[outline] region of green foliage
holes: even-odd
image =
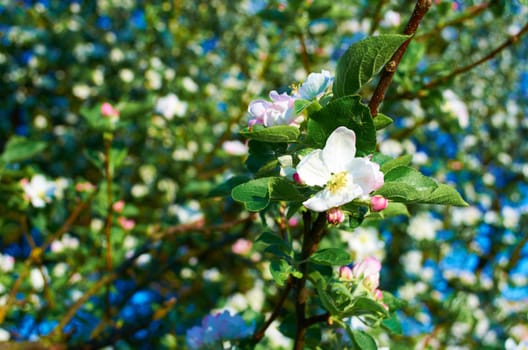
[[[344,126],[355,131],[357,139],[356,144],[358,155],[370,154],[374,152],[376,143],[376,130],[368,107],[362,104],[360,96],[354,96],[348,96],[334,100],[320,110],[310,115],[307,128],[307,134],[308,142],[315,148],[323,148],[327,138],[337,127]]]
[[[349,252],[339,248],[328,248],[322,249],[317,251],[309,257],[309,261],[319,264],[331,266],[336,266],[347,265],[350,261],[350,256]]]
[[[241,131],[240,134],[248,139],[255,140],[263,142],[276,143],[287,143],[296,142],[300,134],[299,128],[292,126],[283,125],[281,126],[274,126],[266,128],[260,125],[256,125],[250,130]]]
[[[423,175],[415,169],[405,166],[398,166],[392,167],[397,163],[391,163],[386,167],[391,169],[385,175],[385,184],[375,192],[391,200],[406,203],[420,203],[464,206],[468,205],[462,198],[458,192],[448,185],[440,184],[430,178]],[[401,159],[396,162],[406,162],[406,159]]]
[[[351,45],[339,60],[336,71],[336,76],[333,87],[333,93],[336,98],[355,94],[377,74],[389,60],[395,52],[409,37],[402,35],[393,35],[383,35],[371,37]]]
[[[9,139],[5,146],[5,150],[0,156],[0,163],[9,163],[20,162],[34,157],[43,151],[47,146],[45,142],[29,140],[27,138],[16,136]]]

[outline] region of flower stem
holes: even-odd
[[[295,280],[296,293],[295,294],[295,304],[297,327],[294,344],[294,350],[302,350],[304,347],[304,340],[307,329],[312,323],[306,316],[306,307],[308,299],[308,292],[306,285],[308,270],[308,265],[306,261],[316,250],[325,233],[326,217],[325,213],[320,213],[312,225],[311,211],[308,211],[303,214],[304,228],[304,234],[301,255],[301,261],[303,261],[298,267],[303,276]]]

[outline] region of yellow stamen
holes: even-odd
[[[327,182],[326,187],[332,194],[335,194],[345,187],[346,187],[348,179],[347,178],[348,173],[345,171],[343,171],[332,175],[329,181]]]

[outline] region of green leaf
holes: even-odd
[[[411,163],[412,159],[412,155],[404,155],[394,159],[391,159],[382,163],[380,169],[383,173],[387,173],[391,170],[397,167],[403,166],[407,166]]]
[[[230,178],[224,182],[214,188],[209,192],[208,197],[220,197],[220,196],[224,197],[230,195],[233,188],[240,184],[244,183],[250,180],[247,176],[241,175],[239,176],[234,176]]]
[[[457,191],[457,190],[450,186],[445,184],[439,184],[437,188],[424,200],[425,203],[432,204],[451,205],[458,206],[462,206],[464,207],[468,205]]]
[[[376,130],[380,130],[388,126],[393,123],[393,120],[389,117],[381,113],[378,113],[374,119],[374,125]]]
[[[248,145],[249,147],[249,155],[246,161],[246,165],[249,170],[254,173],[262,172],[262,169],[266,169],[265,173],[273,173],[274,169],[278,175],[278,163],[277,158],[285,153],[287,148],[287,143],[270,143],[253,140],[250,140]]]
[[[385,182],[395,182],[405,184],[412,186],[415,190],[420,192],[427,191],[432,191],[438,187],[438,184],[432,179],[422,174],[418,171],[410,167],[404,166],[400,166],[392,169],[384,175]]]
[[[402,328],[401,324],[398,319],[396,314],[394,313],[387,319],[382,320],[381,325],[381,326],[387,330],[392,334],[396,334],[397,335],[402,334]]]
[[[324,285],[320,283],[319,282],[316,286],[317,292],[320,299],[321,303],[323,306],[330,314],[335,315],[339,314],[341,309],[337,307],[337,306],[332,298],[328,293],[324,287]]]
[[[339,60],[333,85],[333,93],[335,97],[340,97],[355,94],[362,86],[370,81],[381,69],[389,60],[396,51],[409,37],[404,35],[380,35],[365,39],[351,45]]]
[[[319,264],[331,266],[337,266],[346,265],[351,262],[351,258],[349,253],[343,249],[337,248],[327,248],[316,251],[313,255],[310,256],[309,261]]]
[[[115,174],[115,169],[117,169],[123,162],[128,152],[127,148],[118,149],[120,148],[111,148],[109,153],[110,165],[110,169],[112,176]]]
[[[289,251],[289,247],[285,241],[280,237],[272,233],[268,232],[263,232],[256,240],[256,242],[260,242],[264,244],[270,245],[274,245],[278,246],[283,247]]]
[[[377,350],[377,346],[373,338],[367,333],[361,330],[351,330],[352,339],[354,343],[359,349],[364,350]]]
[[[120,122],[118,121],[114,122],[109,118],[101,116],[101,110],[99,104],[91,107],[86,106],[82,106],[79,112],[81,116],[85,119],[91,128],[100,131],[110,131],[115,130],[117,126]]]
[[[354,306],[349,310],[348,316],[356,315],[357,316],[367,314],[381,314],[387,316],[388,312],[379,302],[369,298],[365,297],[360,297],[355,300]]]
[[[299,192],[294,183],[282,177],[265,177],[257,179],[235,186],[231,192],[231,194],[233,199],[243,203],[249,211],[259,211],[265,209],[271,200],[282,201],[299,201],[304,199],[304,196]]]
[[[383,186],[374,192],[375,195],[380,195],[392,201],[407,203],[411,203],[421,200],[423,200],[427,195],[418,191],[412,186],[404,183],[392,182],[385,182]]]
[[[248,211],[260,211],[264,209],[269,205],[270,199],[268,191],[268,186],[269,178],[261,178],[244,183],[234,187],[231,193],[233,199],[239,202],[242,202]]]
[[[301,278],[302,274],[289,264],[286,260],[282,259],[273,259],[270,264],[270,272],[273,278],[278,285],[283,286],[288,279],[290,274],[297,278]]]
[[[402,300],[395,297],[392,293],[385,291],[383,291],[383,302],[388,306],[390,311],[392,312],[397,310],[406,305],[406,302]]]
[[[247,128],[239,133],[249,139],[265,142],[274,143],[286,143],[297,142],[300,132],[298,127],[287,125],[280,125],[268,127],[265,127],[261,125],[255,125],[250,132]]]
[[[0,161],[1,160],[6,163],[19,162],[33,157],[44,150],[46,147],[46,143],[44,142],[28,140],[27,138],[19,136],[12,136],[9,140],[5,146],[5,149],[3,153],[0,157]]]
[[[312,114],[308,122],[308,143],[312,144],[315,148],[323,148],[329,135],[339,126],[344,126],[355,131],[356,137],[356,146],[358,155],[364,155],[374,153],[376,145],[376,130],[368,107],[361,103],[361,97],[356,95],[354,96],[348,96],[334,100],[320,110]]]
[[[299,191],[294,183],[283,177],[274,177],[270,178],[269,185],[269,191],[271,200],[292,201],[301,201],[305,199],[305,198]]]
[[[311,103],[312,105],[312,101],[307,100],[303,99],[296,99],[294,102],[294,111],[295,115],[297,115],[310,106]]]

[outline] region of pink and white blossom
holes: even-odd
[[[31,202],[32,206],[37,208],[41,208],[51,201],[52,196],[54,195],[56,186],[54,182],[47,180],[42,174],[37,174],[32,177],[31,181],[24,179],[20,182],[24,191],[25,197]]]
[[[302,204],[309,209],[320,212],[348,203],[357,198],[364,198],[384,184],[384,178],[378,164],[373,162],[367,157],[356,158],[356,136],[353,130],[340,126],[329,137],[324,148],[315,150],[305,156],[297,166],[297,172],[304,183],[309,186],[319,186],[324,188]]]
[[[290,125],[297,126],[305,119],[301,116],[296,116],[294,110],[294,103],[297,97],[293,97],[285,93],[280,94],[276,91],[271,91],[269,95],[272,102],[260,99],[252,101],[248,108],[251,118],[249,122],[250,127],[256,124],[260,124],[268,127],[278,125]]]
[[[353,266],[352,272],[354,279],[362,280],[365,287],[370,290],[374,292],[376,291],[379,285],[380,274],[381,268],[381,262],[373,257],[368,257],[357,264]]]

